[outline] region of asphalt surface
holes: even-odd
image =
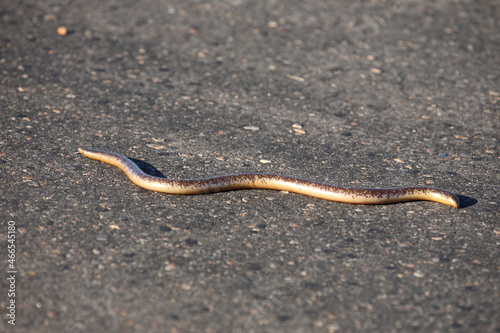
[[[500,129],[500,3],[496,1],[315,1],[149,1],[53,1],[2,1],[0,5],[0,179],[1,332],[500,332],[500,208],[499,145]],[[461,196],[460,210],[430,201],[378,206],[361,206],[337,203],[279,191],[248,190],[196,196],[176,196],[146,191],[132,184],[119,169],[73,153],[81,146],[113,151],[133,158],[150,173],[179,179],[249,172],[278,173],[351,187],[429,186],[446,189]]]

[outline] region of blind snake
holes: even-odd
[[[201,194],[243,189],[266,189],[287,191],[332,201],[357,204],[386,204],[420,200],[437,202],[454,207],[459,209],[459,201],[456,195],[441,189],[421,187],[377,188],[354,188],[335,186],[316,182],[304,179],[280,175],[256,173],[228,175],[197,179],[183,180],[168,179],[149,175],[145,173],[134,163],[130,159],[115,153],[86,148],[79,148],[79,153],[89,158],[101,161],[120,168],[134,184],[149,190],[173,194]]]

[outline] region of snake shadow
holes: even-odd
[[[131,161],[137,165],[142,171],[151,176],[162,178],[167,178],[165,175],[150,164],[141,160],[136,159],[128,157]]]
[[[474,198],[460,195],[457,195],[460,204],[459,208],[466,208],[474,205],[477,204],[478,200]]]

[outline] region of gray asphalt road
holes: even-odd
[[[499,218],[500,8],[498,1],[422,1],[251,1],[91,1],[44,0],[40,1],[3,1],[0,5],[0,250],[1,261],[0,332],[313,332],[500,332]],[[330,202],[290,193],[250,190],[195,196],[177,196],[150,192],[133,185],[119,169],[72,153],[80,146],[113,151],[135,159],[150,172],[174,178],[192,178],[233,173],[260,172],[285,174],[338,185],[358,187],[423,186],[443,188],[461,196],[461,209],[427,201],[380,206],[360,206]]]

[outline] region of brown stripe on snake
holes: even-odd
[[[145,173],[134,163],[130,159],[115,153],[85,148],[78,148],[79,152],[86,157],[104,162],[120,168],[129,178],[133,182],[143,188],[164,193],[177,194],[201,194],[243,189],[266,189],[287,191],[338,202],[360,204],[386,204],[420,200],[437,202],[454,207],[459,209],[459,201],[456,195],[447,191],[440,189],[421,187],[379,188],[381,189],[363,188],[354,188],[335,186],[299,178],[278,175],[257,173],[229,175],[189,180],[176,180],[152,176]]]

